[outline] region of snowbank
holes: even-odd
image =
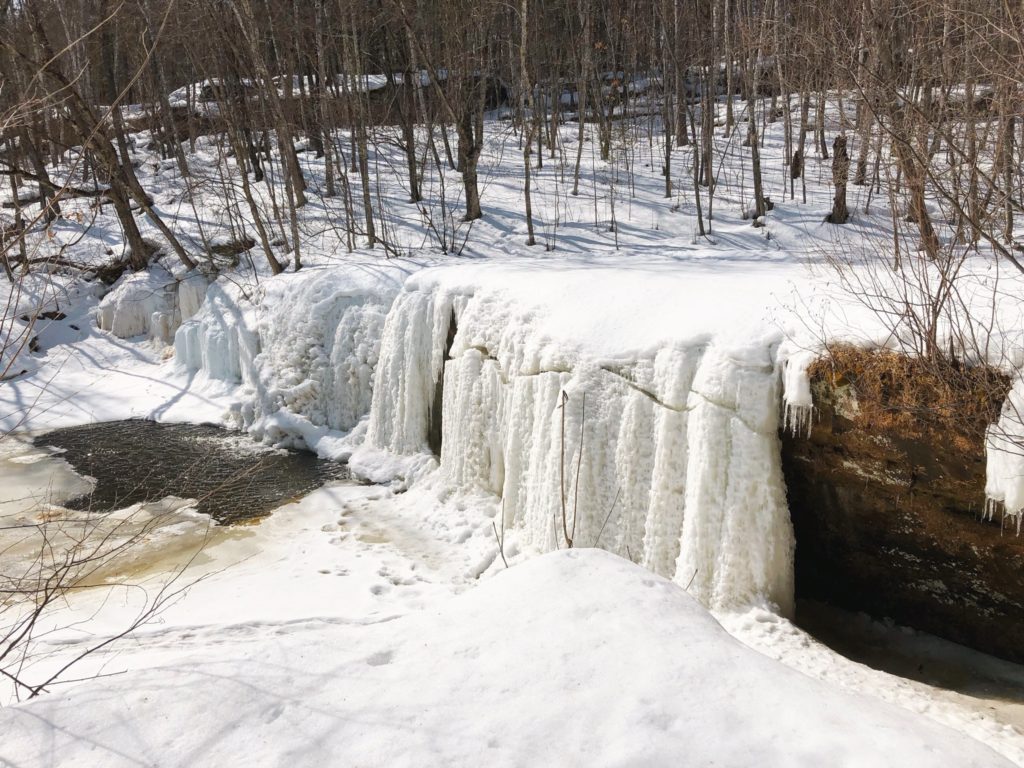
[[[75,764],[131,765],[164,763],[226,765],[237,763],[307,765],[353,763],[372,765],[625,765],[810,766],[833,765],[994,767],[1005,763],[984,745],[876,700],[841,692],[785,667],[734,640],[681,588],[616,557],[596,551],[574,550],[532,559],[429,611],[371,626],[309,622],[235,626],[234,635],[247,641],[242,655],[235,644],[205,646],[201,657],[103,679],[0,712],[0,758],[27,765]],[[192,706],[179,706],[183,690]]]

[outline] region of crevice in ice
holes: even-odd
[[[678,413],[682,413],[692,410],[692,407],[688,406],[679,407],[671,405],[662,400],[658,395],[634,382],[623,373],[606,366],[601,366],[601,370],[605,371],[614,376],[620,378],[622,382],[632,389],[643,395],[660,407]]]
[[[429,413],[428,445],[435,456],[440,457],[443,443],[443,413],[445,369],[452,358],[451,353],[457,330],[457,321],[453,307],[450,312],[446,340],[438,376],[435,383],[433,403]]]

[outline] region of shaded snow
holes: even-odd
[[[63,763],[118,765],[162,763],[171,755],[176,763],[332,764],[349,761],[379,765],[509,765],[536,764],[750,765],[995,766],[1005,763],[984,745],[871,699],[841,692],[779,665],[735,640],[677,586],[604,552],[575,550],[533,559],[426,613],[367,626],[310,622],[237,626],[235,644],[157,668],[101,680],[0,713],[4,737],[0,756],[23,765],[51,764],[56,754]],[[185,694],[192,706],[177,706]]]

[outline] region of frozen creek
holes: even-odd
[[[609,314],[613,292],[630,291],[619,272],[561,270],[540,292],[525,270],[495,266],[427,269],[412,276],[347,268],[315,270],[272,281],[257,294],[218,284],[211,287],[204,308],[176,332],[176,354],[181,365],[216,386],[237,387],[229,419],[267,440],[303,443],[325,455],[350,457],[353,471],[376,481],[400,479],[407,484],[434,470],[456,491],[483,491],[500,499],[501,525],[525,550],[548,551],[565,545],[566,529],[577,546],[595,546],[615,552],[681,584],[713,610],[767,604],[787,616],[793,605],[793,537],[785,496],[777,434],[782,406],[782,331],[758,321],[758,333],[716,333],[717,317],[735,324],[735,312],[748,312],[741,294],[714,307],[677,307],[671,273],[658,282],[662,293],[644,297],[649,315]]]

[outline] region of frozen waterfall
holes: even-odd
[[[528,548],[541,552],[565,546],[562,524],[563,499],[575,546],[606,548],[679,582],[713,609],[769,602],[786,614],[792,611],[794,542],[785,495],[778,434],[782,381],[777,340],[722,344],[709,333],[659,344],[642,353],[602,355],[552,334],[544,306],[490,287],[444,284],[412,278],[399,290],[399,280],[357,281],[352,270],[329,268],[276,278],[247,299],[238,288],[212,285],[203,308],[177,332],[176,349],[183,366],[240,388],[240,422],[262,436],[277,439],[290,431],[313,445],[325,431],[346,432],[365,419],[365,438],[352,457],[353,470],[380,480],[382,466],[414,475],[435,470],[454,489],[480,489],[501,498],[505,525]]]
[[[768,600],[787,613],[792,611],[794,545],[781,469],[778,430],[781,381],[771,345],[724,349],[707,340],[663,347],[650,357],[615,363],[575,355],[544,337],[528,311],[518,312],[493,296],[412,288],[399,295],[385,324],[365,450],[416,455],[430,451],[430,428],[441,421],[440,470],[455,487],[475,486],[502,497],[505,527],[518,531],[523,542],[543,552],[565,545],[562,523],[563,494],[576,546],[601,546],[682,583],[710,607],[727,608]]]

